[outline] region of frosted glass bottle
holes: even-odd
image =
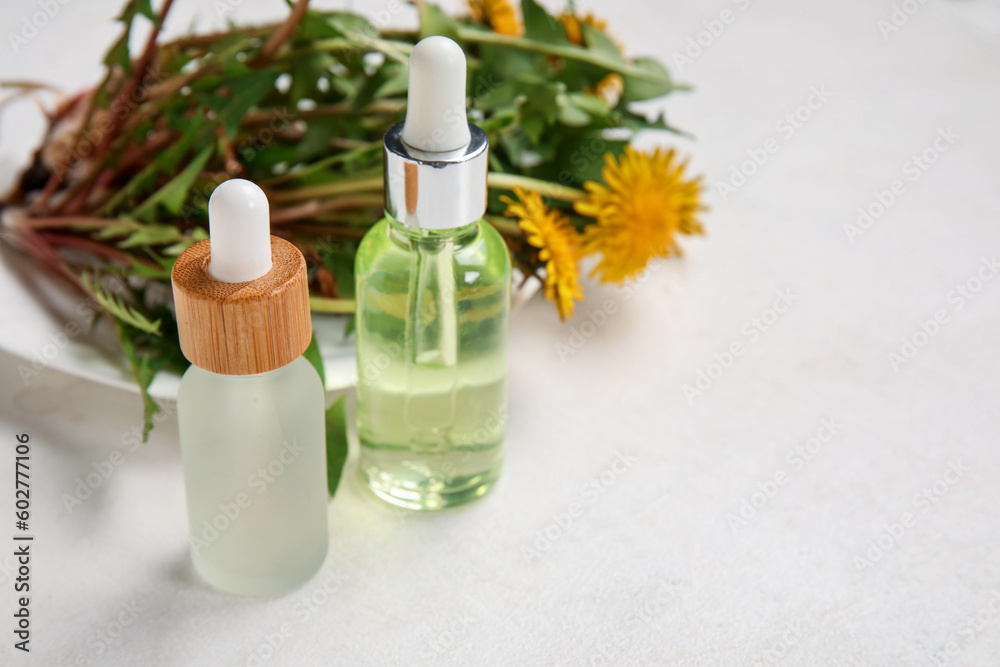
[[[291,242],[269,235],[269,206],[263,190],[246,180],[232,179],[217,186],[209,202],[210,238],[191,245],[173,263],[171,278],[181,351],[192,364],[181,379],[177,402],[179,434],[186,492],[192,562],[200,575],[214,587],[234,594],[265,595],[282,593],[305,582],[323,565],[328,542],[324,391],[318,373],[302,355],[312,337],[305,258]]]
[[[510,293],[510,260],[504,240],[490,224],[482,220],[459,228],[432,230],[403,225],[389,215],[368,232],[356,257],[358,378],[358,430],[361,447],[359,469],[371,490],[390,503],[416,510],[438,509],[456,505],[483,495],[497,479],[502,465],[502,444],[506,414],[506,362]]]
[[[323,413],[324,393],[318,374],[308,361],[301,357],[283,367],[260,374],[234,376],[214,373],[192,365],[181,379],[177,405],[193,562],[201,577],[219,589],[243,595],[269,595],[289,590],[307,581],[321,566],[328,550],[327,503]]]

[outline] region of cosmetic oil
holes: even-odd
[[[405,121],[392,127],[384,137],[386,216],[367,233],[356,256],[356,282],[358,367],[357,418],[360,443],[360,471],[370,489],[385,501],[414,510],[433,510],[461,504],[485,494],[500,474],[506,406],[506,358],[510,296],[510,261],[506,245],[497,231],[481,217],[485,214],[488,143],[484,132],[465,118],[466,60],[461,48],[448,38],[435,35],[419,42],[410,55],[408,105]]]
[[[175,262],[172,279],[182,351],[192,364],[181,379],[177,406],[193,564],[200,575],[215,588],[235,594],[266,595],[282,593],[307,581],[325,560],[328,541],[324,414],[324,391],[317,372],[302,355],[311,340],[311,329],[305,259],[293,244],[270,235],[268,202],[263,192],[249,181],[234,179],[220,184],[209,201],[210,238],[189,248]]]

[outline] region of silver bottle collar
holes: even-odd
[[[487,193],[488,140],[484,130],[469,122],[471,138],[469,145],[462,149],[440,153],[433,153],[416,150],[405,144],[401,137],[404,123],[398,123],[389,129],[384,138],[385,205],[388,214],[405,225],[427,229],[445,229],[461,227],[481,219],[486,211]]]

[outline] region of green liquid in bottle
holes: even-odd
[[[373,492],[390,503],[415,510],[439,509],[459,504],[483,495],[497,479],[502,465],[502,443],[506,410],[506,357],[510,295],[510,261],[503,238],[484,220],[460,228],[440,230],[410,228],[387,216],[368,232],[357,253],[356,274],[358,371],[358,427],[361,446],[360,471]]]

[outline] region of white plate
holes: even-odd
[[[0,243],[0,349],[23,359],[18,368],[20,380],[27,384],[49,369],[55,369],[107,385],[138,392],[125,357],[108,322],[103,317],[95,328],[89,328],[88,302],[69,284],[38,265],[30,257]],[[356,381],[355,347],[353,337],[345,339],[344,329],[348,321],[346,316],[314,314],[311,320],[324,362],[327,391],[336,391],[354,385]],[[175,399],[180,377],[172,372],[159,372],[150,387],[150,394],[157,399]],[[538,281],[532,280],[515,292],[511,310],[516,310],[539,289]],[[515,286],[523,282],[515,277]]]

